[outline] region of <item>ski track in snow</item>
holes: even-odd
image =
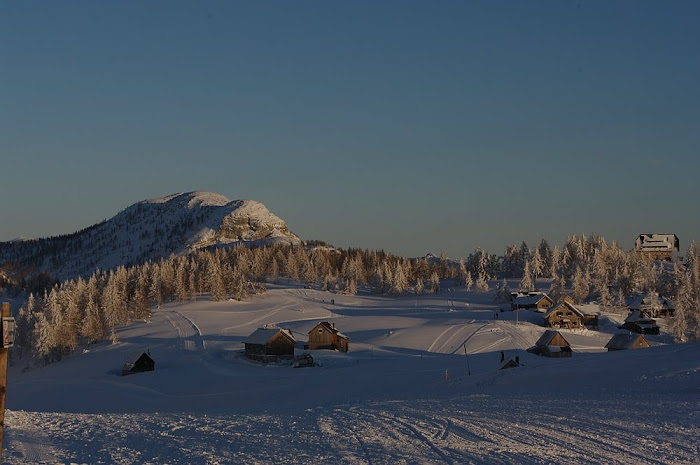
[[[175,310],[161,310],[161,312],[175,329],[179,337],[184,339],[184,347],[186,351],[204,351],[204,346],[202,336],[198,327],[188,318],[180,312]]]
[[[534,463],[607,463],[636,464],[697,463],[699,426],[690,420],[683,424],[669,424],[652,411],[635,411],[623,398],[570,406],[562,404],[542,408],[548,397],[511,399],[486,396],[471,396],[447,401],[433,400],[380,402],[311,409],[295,414],[252,414],[228,416],[183,414],[121,415],[51,413],[7,411],[6,462],[19,465],[56,463],[181,464],[273,463],[284,464],[333,462],[344,464],[482,463],[505,464]],[[692,402],[674,401],[659,405],[675,419],[699,413]]]

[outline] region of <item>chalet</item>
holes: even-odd
[[[318,323],[308,334],[308,349],[311,350],[324,349],[337,350],[341,352],[348,352],[349,348],[349,337],[341,333],[335,328],[335,323],[323,322]]]
[[[651,318],[666,317],[672,317],[675,311],[675,306],[671,300],[660,295],[658,293],[652,292],[653,293],[643,294],[638,296],[628,304],[628,308],[630,312],[639,311],[644,315]]]
[[[635,349],[644,348],[648,348],[651,346],[641,333],[633,336],[630,332],[629,334],[615,334],[605,346],[609,351]]]
[[[572,357],[572,350],[570,345],[562,335],[558,331],[552,330],[546,330],[533,347],[526,350],[537,355],[556,358],[563,357]]]
[[[599,322],[600,309],[600,305],[596,304],[583,304],[574,306],[583,314],[582,320],[582,324],[586,326],[598,326]]]
[[[122,368],[121,374],[124,376],[140,372],[154,371],[155,365],[154,360],[150,357],[150,353],[143,352],[134,362],[126,362]]]
[[[296,341],[290,330],[277,328],[259,328],[250,335],[243,341],[245,346],[245,355],[249,358],[259,361],[265,362],[283,359],[293,360],[294,356],[294,349]]]
[[[676,261],[678,257],[679,247],[679,238],[674,234],[640,234],[635,242],[635,250],[639,253],[648,257],[654,260]]]
[[[542,293],[530,293],[526,295],[515,295],[512,300],[511,305],[511,310],[522,309],[532,309],[543,312],[545,311],[554,305],[554,301],[546,294]]]
[[[552,307],[550,307],[544,315],[544,325],[547,327],[570,328],[581,328],[583,324],[582,322],[584,317],[583,313],[567,301],[563,300]]]
[[[635,310],[626,318],[622,328],[626,329],[629,331],[641,334],[649,334],[658,335],[661,330],[654,319],[647,316],[640,310]]]

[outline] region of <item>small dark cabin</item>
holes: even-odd
[[[140,372],[154,371],[155,363],[148,353],[144,353],[134,362],[126,362],[122,369],[122,376]]]

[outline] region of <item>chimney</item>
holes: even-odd
[[[500,353],[500,361],[503,362],[504,360],[504,353],[502,350]]]
[[[335,331],[335,324],[336,323],[332,322],[332,327]]]
[[[515,358],[516,364],[520,365],[519,364],[519,356],[516,356]]]

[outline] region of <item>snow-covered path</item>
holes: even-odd
[[[113,415],[66,414],[8,411],[8,423],[13,425],[7,436],[6,463],[21,464],[57,463],[122,464],[218,464],[263,463],[289,464],[334,462],[343,464],[486,463],[493,464],[560,463],[582,464],[608,462],[636,464],[697,463],[699,453],[698,403],[687,400],[656,401],[651,395],[648,399],[613,398],[602,400],[582,398],[571,403],[549,402],[545,396],[497,397],[483,394],[452,399],[448,402],[428,400],[350,404],[327,408],[319,407],[294,414],[202,415],[183,414]],[[31,425],[41,425],[41,445],[23,435]],[[646,405],[654,403],[665,412],[661,417],[651,410],[635,409],[636,402]]]

